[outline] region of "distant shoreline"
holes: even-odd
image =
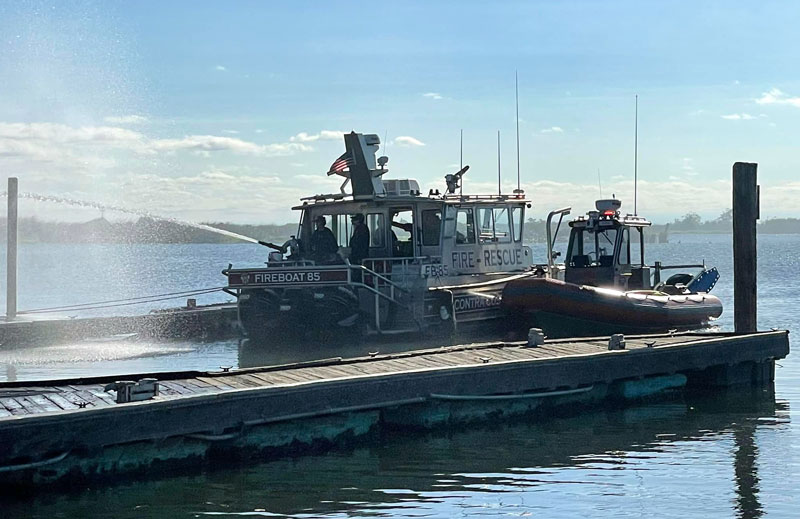
[[[244,243],[244,241],[225,235],[168,221],[143,218],[133,221],[112,222],[102,218],[76,223],[45,221],[34,218],[21,218],[18,223],[19,242],[24,243],[76,243],[139,244]],[[253,225],[222,222],[205,222],[204,225],[239,234],[257,240],[282,243],[298,232],[298,225],[293,223]],[[729,221],[691,221],[688,225],[685,218],[670,224],[654,224],[645,231],[647,237],[667,237],[671,234],[732,234],[731,226]],[[780,235],[800,234],[800,218],[767,219],[758,223],[758,234]],[[525,242],[541,243],[546,240],[546,221],[530,219],[526,222],[524,237]],[[0,233],[6,234],[6,219],[0,219]],[[562,226],[559,238],[566,237],[567,226]]]

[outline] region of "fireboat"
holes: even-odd
[[[496,322],[505,317],[500,305],[505,284],[534,275],[531,249],[522,243],[526,210],[532,206],[520,189],[510,194],[482,195],[461,195],[461,181],[469,166],[445,177],[446,191],[422,194],[418,182],[412,179],[386,179],[388,157],[376,157],[381,142],[377,135],[352,132],[344,135],[345,153],[334,162],[327,174],[345,177],[339,193],[314,195],[300,200],[298,233],[281,246],[262,242],[273,249],[264,268],[234,268],[231,264],[223,272],[228,281],[226,292],[236,297],[240,324],[248,337],[262,337],[287,331],[344,330],[370,335],[387,335],[409,333],[455,333],[460,326]],[[312,249],[314,226],[329,226],[336,252],[323,259]],[[360,246],[356,256],[353,245],[354,222],[368,230],[368,248]]]

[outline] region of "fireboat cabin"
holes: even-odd
[[[228,278],[227,291],[237,297],[240,320],[248,336],[268,334],[275,330],[348,329],[370,334],[388,334],[414,331],[449,332],[466,323],[486,323],[501,318],[500,296],[507,281],[533,275],[531,250],[522,243],[525,209],[530,206],[523,194],[470,196],[460,194],[460,182],[468,167],[446,177],[446,192],[421,193],[418,182],[411,179],[384,179],[388,157],[375,158],[380,142],[377,135],[351,133],[344,136],[346,150],[327,174],[345,177],[339,193],[310,196],[301,200],[302,204],[293,208],[301,213],[298,233],[282,245],[265,244],[275,249],[266,267],[237,269],[230,267],[223,272]],[[320,226],[322,216],[335,241],[335,253],[323,256],[313,249],[315,228]],[[365,226],[368,233],[367,257],[353,258],[354,224]],[[363,227],[357,231],[365,239]]]

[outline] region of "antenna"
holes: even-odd
[[[600,168],[597,168],[598,184],[600,196],[601,200],[603,198],[602,191],[601,179],[600,172]]]
[[[635,146],[634,169],[634,215],[638,215],[637,208],[638,182],[638,93],[635,97]]]
[[[517,194],[521,194],[520,175],[520,162],[519,139],[519,113],[518,90],[518,73],[515,69],[515,95],[516,117],[516,141],[517,163]]]
[[[461,129],[460,132],[460,158],[459,171],[463,170],[463,129]],[[463,179],[459,188],[460,191],[458,195],[463,196]]]
[[[500,130],[498,130],[497,133],[497,140],[498,162],[498,195],[501,195],[501,174],[500,151]]]

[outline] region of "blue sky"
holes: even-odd
[[[598,173],[604,196],[615,193],[632,207],[634,94],[639,94],[639,212],[664,222],[691,211],[713,218],[730,205],[730,167],[735,160],[759,162],[763,217],[800,215],[800,153],[796,145],[800,121],[800,70],[797,66],[799,4],[784,2],[530,2],[306,2],[7,2],[0,5],[0,166],[5,174],[20,176],[21,190],[131,207],[181,218],[206,221],[281,222],[295,220],[287,209],[302,195],[338,189],[323,173],[342,150],[340,132],[354,130],[386,136],[391,176],[418,178],[425,187],[443,187],[442,176],[458,167],[459,130],[464,129],[464,162],[471,165],[464,190],[488,193],[496,187],[496,131],[501,130],[504,188],[516,188],[514,72],[520,79],[520,149],[523,184],[534,203],[533,216],[544,216],[549,209],[566,204],[585,211],[599,195]],[[93,218],[85,212],[70,215],[41,203],[28,203],[24,209],[41,217]]]

